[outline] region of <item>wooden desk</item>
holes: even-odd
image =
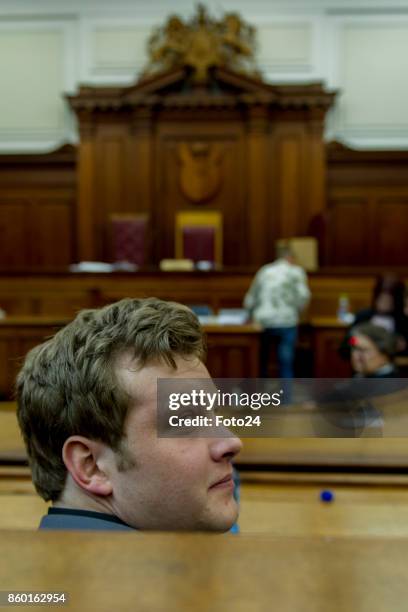
[[[324,378],[347,378],[352,375],[352,371],[350,363],[339,356],[339,348],[344,338],[347,329],[349,325],[344,323],[333,317],[313,317],[310,322],[312,330],[312,345],[314,365],[314,373],[315,377]]]
[[[67,609],[105,612],[142,610],[146,612],[170,611],[223,612],[233,610],[239,612],[264,612],[272,609],[281,612],[343,612],[347,610],[362,612],[405,612],[408,595],[408,584],[406,578],[406,560],[408,556],[408,540],[399,538],[354,539],[318,538],[278,538],[263,536],[156,534],[84,533],[79,540],[77,533],[43,533],[3,532],[0,565],[3,590],[67,591],[71,600]]]
[[[408,467],[407,438],[296,438],[247,438],[243,440],[243,449],[236,459],[236,463],[244,469],[267,469],[272,467],[276,470],[288,470],[292,472],[301,466],[303,471],[307,469],[313,472],[318,470],[351,472],[357,469],[361,472],[380,472],[385,470],[391,473],[405,473]]]
[[[0,465],[27,465],[27,456],[22,436],[20,432],[15,411],[7,409],[10,406],[15,406],[11,403],[7,404],[1,403],[0,414]],[[6,405],[6,409],[2,407]]]
[[[126,297],[146,297],[151,296],[178,301],[188,304],[207,304],[217,311],[221,308],[241,307],[244,296],[255,274],[255,269],[244,269],[228,268],[220,271],[200,272],[176,272],[168,273],[153,269],[140,270],[136,273],[120,273],[103,274],[88,273],[82,274],[57,271],[48,273],[39,271],[5,274],[0,275],[0,306],[10,315],[28,315],[73,316],[78,309],[98,306]],[[339,295],[346,293],[349,297],[352,310],[356,311],[370,304],[372,291],[378,271],[332,268],[308,275],[312,297],[310,306],[305,314],[305,320],[318,316],[335,316]]]
[[[241,307],[244,296],[256,270],[227,269],[222,271],[166,273],[155,270],[142,270],[136,273],[90,274],[79,274],[63,272],[48,273],[17,273],[0,275],[0,306],[11,316],[46,316],[56,320],[74,316],[77,311],[83,308],[97,307],[125,297],[146,297],[154,295],[163,299],[175,300],[187,304],[207,304],[216,312],[221,308]],[[315,351],[315,375],[321,377],[342,375],[349,371],[348,364],[340,359],[337,354],[338,344],[342,337],[342,329],[332,327],[340,295],[347,292],[353,312],[365,307],[370,303],[376,274],[375,270],[355,271],[349,268],[321,271],[308,275],[312,298],[309,308],[302,314],[302,322],[308,324],[313,323],[312,331],[307,333],[305,338],[306,352],[305,360],[312,361],[311,348]],[[0,372],[0,393],[3,388],[9,389],[14,379],[14,368],[9,368],[9,372]],[[242,355],[233,357],[239,368],[245,367],[248,376],[246,357]],[[21,336],[15,352],[20,359],[28,345],[21,342]],[[303,368],[301,363],[297,370],[299,376],[310,376],[310,368]],[[220,359],[214,367],[217,376],[224,360]],[[315,330],[318,338],[312,339]],[[0,348],[0,360],[4,357]]]
[[[310,324],[312,331],[312,343],[314,366],[314,374],[316,378],[347,378],[352,375],[351,363],[341,358],[339,354],[339,348],[344,338],[347,329],[349,325],[345,324],[334,317],[314,317],[310,320]],[[405,377],[408,373],[408,356],[397,356],[395,362],[400,371],[400,376]]]
[[[12,398],[13,394],[16,375],[21,367],[26,353],[32,348],[43,341],[54,333],[69,321],[66,317],[22,316],[17,316],[13,317],[8,317],[0,320],[0,396],[3,400]]]
[[[260,340],[261,329],[258,325],[252,324],[245,325],[205,325],[204,327],[208,340],[208,345],[207,366],[212,377],[217,378],[255,378],[259,376]]]
[[[254,377],[258,376],[259,370],[259,357],[260,327],[249,323],[248,325],[213,325],[203,326],[208,342],[207,366],[212,376],[219,378],[231,378]],[[0,320],[0,394],[3,400],[12,398],[16,376],[22,364],[25,354],[32,348],[54,334],[59,329],[71,320],[65,317],[23,316],[14,316]]]

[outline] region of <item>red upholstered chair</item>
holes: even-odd
[[[183,211],[176,214],[176,234],[175,239],[176,251],[175,258],[186,258],[195,261],[207,261],[222,265],[222,216],[220,212],[216,211]]]
[[[144,214],[114,214],[110,216],[111,228],[112,259],[116,262],[124,261],[136,264],[139,266],[145,265],[147,246],[147,233],[148,217]]]

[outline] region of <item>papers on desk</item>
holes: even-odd
[[[233,308],[229,309],[220,309],[218,316],[218,323],[221,325],[242,325],[248,322],[248,313],[245,309],[237,308]]]
[[[243,325],[248,322],[248,312],[244,309],[232,309],[220,309],[218,315],[199,315],[199,320],[201,324],[206,325],[212,324],[217,325]]]
[[[108,273],[112,272],[119,271],[133,272],[138,270],[138,266],[135,264],[127,261],[110,263],[105,262],[93,261],[82,261],[76,264],[72,264],[68,267],[71,272],[92,273]]]
[[[202,325],[217,325],[218,323],[218,317],[215,315],[197,315],[200,323]]]

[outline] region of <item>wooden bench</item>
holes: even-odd
[[[297,537],[323,536],[340,537],[408,537],[408,478],[405,482],[381,479],[362,482],[357,479],[346,484],[346,479],[342,478],[337,482],[326,475],[326,480],[320,483],[312,480],[300,482],[277,481],[274,475],[254,474],[250,475],[243,473],[241,491],[240,529],[243,534],[268,534],[276,536]],[[321,501],[321,491],[330,491],[334,499],[330,502]]]
[[[391,474],[404,474],[408,468],[408,438],[395,437],[377,438],[332,438],[298,437],[292,435],[288,437],[260,438],[243,438],[243,449],[234,461],[241,470],[263,470],[272,468],[276,471],[308,471],[325,470],[349,472],[359,470],[360,473],[369,472],[387,472]],[[0,465],[27,465],[27,458],[25,448],[19,429],[15,413],[15,403],[0,403]]]
[[[18,424],[15,409],[15,404],[11,402],[0,402],[0,465],[22,465],[27,464],[27,456],[22,436]]]
[[[206,612],[223,612],[227,610],[262,612],[273,609],[282,612],[352,611],[367,612],[406,612],[408,590],[405,567],[408,556],[408,540],[404,538],[280,538],[263,536],[212,536],[204,534],[165,534],[89,533],[62,533],[3,532],[0,565],[3,588],[9,591],[66,592],[69,598],[68,609],[131,612],[138,610],[153,612],[168,610]]]

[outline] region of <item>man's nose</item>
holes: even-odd
[[[230,435],[226,437],[213,438],[211,441],[211,453],[212,457],[215,461],[219,461],[223,459],[227,459],[230,460],[241,451],[242,447],[242,441],[234,434],[230,433]]]

